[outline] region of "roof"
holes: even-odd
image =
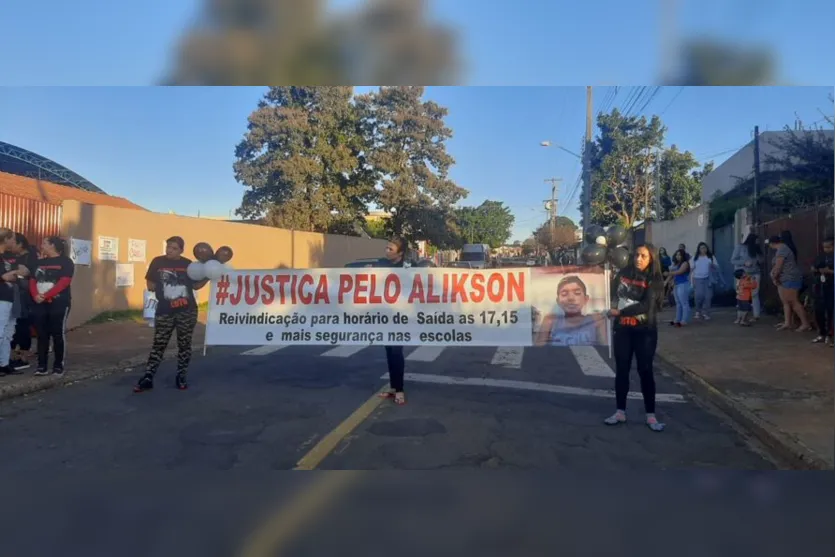
[[[147,210],[126,199],[101,193],[97,193],[67,186],[60,185],[41,180],[0,172],[0,193],[11,195],[23,198],[55,204],[59,204],[67,200],[72,200],[87,204],[139,210]]]
[[[44,179],[60,185],[64,185],[98,193],[106,193],[88,180],[69,169],[47,158],[22,148],[0,141],[0,171],[27,177]]]

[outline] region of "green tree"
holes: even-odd
[[[386,224],[386,219],[377,219],[366,222],[364,228],[370,237],[380,239],[388,239],[390,236]]]
[[[462,207],[456,211],[456,219],[459,232],[463,237],[460,243],[478,243],[489,244],[492,249],[504,245],[511,236],[515,218],[508,207],[504,206],[502,202],[487,200],[477,207]]]
[[[381,87],[378,91],[356,97],[356,104],[362,116],[363,135],[366,139],[369,162],[379,174],[376,198],[377,206],[393,214],[387,224],[392,232],[412,240],[426,240],[439,247],[445,247],[455,242],[457,234],[453,206],[469,193],[449,179],[449,171],[455,160],[447,153],[446,142],[452,135],[452,131],[446,124],[447,109],[431,101],[423,101],[424,87],[399,87]]]
[[[576,232],[577,228],[569,219],[565,219],[569,222],[556,220],[553,230],[550,225],[550,221],[547,221],[534,231],[534,237],[539,245],[544,247],[549,253],[553,254],[564,249],[575,246],[579,243],[576,237]]]
[[[590,147],[591,191],[591,222],[603,226],[618,223],[630,229],[638,220],[653,216],[653,199],[652,190],[655,179],[653,174],[658,150],[662,147],[666,129],[656,115],[649,120],[645,117],[625,116],[616,109],[608,114],[599,114],[597,120],[599,134]]]
[[[235,178],[248,189],[237,213],[244,218],[264,218],[269,225],[307,231],[355,234],[357,225],[363,225],[368,203],[374,199],[377,174],[366,161],[369,144],[363,134],[360,115],[352,100],[352,87],[309,87],[283,86],[270,88],[249,119],[247,133],[236,149]]]
[[[688,151],[680,152],[676,146],[672,145],[669,149],[664,150],[661,154],[657,176],[660,188],[660,207],[656,208],[657,216],[660,220],[674,220],[701,204],[702,180],[713,168],[712,162],[701,167],[693,154]]]

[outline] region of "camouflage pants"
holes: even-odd
[[[193,334],[196,326],[198,313],[196,309],[155,316],[155,330],[152,348],[148,360],[146,368],[148,373],[155,374],[163,359],[164,353],[175,330],[176,331],[178,348],[177,363],[177,371],[185,373],[190,363],[192,352],[192,344]]]

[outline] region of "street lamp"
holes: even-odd
[[[548,140],[539,142],[542,147],[555,147],[567,153],[572,155],[577,158],[582,160],[582,156],[567,149],[560,145],[554,144]]]

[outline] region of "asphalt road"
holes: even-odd
[[[384,386],[385,356],[382,348],[367,348],[353,354],[322,355],[328,347],[290,347],[266,354],[241,355],[253,347],[211,348],[208,357],[195,357],[188,392],[173,389],[173,361],[162,365],[154,392],[133,395],[134,373],[111,376],[0,404],[0,478],[5,505],[0,505],[0,555],[111,555],[115,546],[119,555],[234,555],[244,538],[281,508],[315,508],[309,535],[281,541],[295,555],[330,555],[360,531],[345,525],[372,520],[359,554],[372,555],[391,549],[392,537],[439,533],[411,546],[407,554],[439,555],[468,543],[462,533],[499,521],[516,533],[496,541],[494,550],[516,540],[521,530],[538,528],[544,513],[570,517],[538,542],[520,546],[520,552],[486,554],[531,555],[544,548],[569,550],[585,530],[573,525],[572,504],[594,521],[594,504],[623,490],[623,515],[606,511],[598,519],[617,522],[620,530],[648,525],[634,513],[663,513],[678,505],[684,509],[693,496],[685,493],[677,503],[664,482],[680,485],[665,469],[699,469],[717,479],[718,469],[771,470],[776,467],[720,416],[695,403],[683,386],[658,373],[659,414],[669,428],[657,434],[644,426],[640,399],[630,401],[631,424],[610,428],[600,422],[613,410],[612,379],[605,376],[606,355],[575,354],[565,348],[532,348],[496,355],[496,348],[461,348],[416,352],[407,363],[409,403],[402,408],[382,401],[322,459],[317,468],[336,470],[391,470],[357,478],[301,507],[294,497],[317,478],[346,477],[343,472],[275,473],[292,467]],[[464,509],[475,497],[493,500],[460,524],[444,522],[442,512],[412,517],[436,504]],[[832,522],[832,509],[817,510],[807,500],[797,506],[804,530]],[[425,502],[393,520],[386,512],[416,497]],[[775,496],[746,475],[752,499]],[[821,526],[809,544],[832,540],[831,528]],[[543,495],[551,489],[564,494],[556,506]],[[644,509],[650,499],[664,501],[664,509]],[[474,469],[497,470],[495,476],[465,474]],[[527,470],[521,492],[513,471]],[[32,536],[48,523],[50,535]],[[647,487],[641,490],[632,478],[644,478]],[[399,472],[395,470],[445,470],[449,472]],[[277,524],[296,524],[285,516]]]

